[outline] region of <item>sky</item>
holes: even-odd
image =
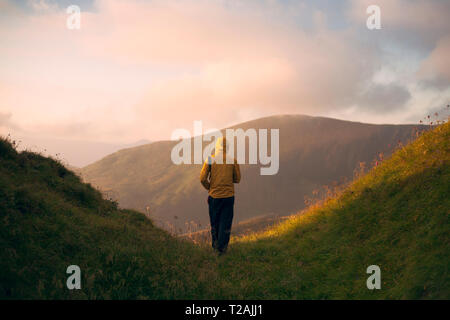
[[[416,123],[426,115],[443,109],[450,99],[450,0],[321,0],[317,1],[269,0],[63,0],[0,0],[0,134],[20,138],[25,145],[53,139],[70,142],[127,144],[142,140],[169,140],[174,129],[183,128],[193,131],[193,120],[202,120],[204,129],[220,128],[261,117],[279,114],[303,114],[374,123]],[[366,25],[368,5],[377,4],[381,10],[381,30],[369,30]],[[81,10],[79,30],[68,29],[66,23],[69,15],[66,10],[69,5],[78,5]]]

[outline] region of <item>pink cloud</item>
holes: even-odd
[[[442,87],[443,86],[450,87],[450,61],[449,57],[450,53],[450,36],[440,39],[434,49],[425,61],[424,60],[419,71],[419,76],[427,81],[436,82],[440,83]]]
[[[35,15],[24,14],[8,1],[0,0],[0,6],[8,8],[7,20],[0,21],[0,62],[3,69],[0,79],[9,89],[0,92],[3,103],[0,107],[1,112],[8,113],[30,131],[46,132],[83,139],[167,139],[174,128],[190,127],[193,120],[203,120],[208,127],[220,127],[257,117],[271,114],[290,113],[324,114],[347,109],[355,103],[356,98],[382,64],[380,52],[358,40],[358,31],[349,28],[332,30],[327,27],[327,14],[321,11],[313,11],[312,28],[306,31],[297,25],[295,10],[307,10],[300,4],[293,10],[273,2],[269,5],[258,2],[244,2],[239,6],[232,2],[226,7],[222,1],[171,1],[97,0],[94,12],[82,11],[81,30],[71,31],[66,28],[67,13],[50,7]],[[419,20],[413,23],[401,15],[403,1],[381,1],[383,21],[387,24],[422,30],[440,30],[446,26],[437,7],[428,4],[410,5],[407,11]],[[424,70],[438,70],[446,66],[442,61],[446,46],[444,42],[436,47],[436,52],[424,66]],[[364,1],[352,4],[352,17],[364,21],[366,17]],[[425,23],[430,17],[435,21],[430,26]],[[424,12],[427,18],[420,17]]]

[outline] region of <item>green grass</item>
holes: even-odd
[[[0,298],[99,298],[114,299],[167,298],[184,297],[203,294],[205,283],[195,280],[214,271],[205,262],[207,254],[199,248],[174,238],[167,233],[157,228],[142,214],[126,210],[118,210],[116,203],[102,199],[101,194],[87,184],[80,183],[80,179],[56,161],[28,152],[17,153],[6,140],[1,140],[0,146]],[[66,268],[73,264],[80,266],[82,273],[82,290],[69,291],[66,287]]]
[[[17,153],[9,141],[0,140],[0,298],[87,299],[403,299],[450,299],[450,246],[449,242],[450,212],[450,126],[445,124],[420,136],[416,141],[397,151],[381,165],[355,181],[337,196],[325,201],[265,232],[233,239],[227,255],[218,258],[208,248],[175,238],[156,227],[140,213],[118,209],[116,203],[103,199],[100,193],[86,184],[56,161],[28,152]],[[79,265],[82,272],[82,290],[66,289],[66,267],[73,264]],[[381,267],[382,290],[368,290],[366,286],[366,267],[374,264]]]

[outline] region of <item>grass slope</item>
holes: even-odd
[[[102,199],[100,193],[87,184],[81,183],[79,178],[56,161],[30,152],[17,153],[8,141],[2,140],[0,144],[0,298],[73,298],[77,299],[90,298],[124,299],[151,298],[170,298],[203,293],[202,283],[196,280],[212,269],[203,264],[205,253],[199,248],[173,238],[167,233],[153,226],[152,222],[139,213],[118,209],[115,203]],[[82,274],[82,290],[71,291],[66,288],[66,268],[72,264],[80,266]]]
[[[99,193],[55,161],[27,152],[17,153],[7,141],[0,141],[0,298],[100,298],[127,299],[143,298],[206,299],[217,298],[272,299],[404,298],[423,299],[450,298],[449,277],[450,248],[449,244],[450,172],[450,126],[446,123],[421,136],[413,143],[399,150],[389,159],[352,184],[338,196],[310,209],[304,214],[296,216],[265,232],[234,239],[226,256],[218,258],[208,249],[174,238],[156,227],[141,214],[126,210],[118,210],[115,203],[102,199]],[[67,265],[78,264],[82,271],[82,290],[69,291],[65,286]],[[382,289],[371,291],[366,288],[366,267],[374,264],[381,267]]]
[[[450,214],[450,131],[449,123],[421,136],[413,143],[399,150],[387,161],[350,185],[341,195],[292,219],[265,233],[244,238],[235,243],[235,248],[220,266],[224,277],[227,273],[230,283],[240,283],[240,286],[233,286],[224,292],[226,297],[250,298],[304,298],[333,299],[362,298],[418,299],[425,298],[450,298],[450,246],[449,242]],[[382,290],[369,291],[366,286],[366,267],[374,264],[381,267]]]

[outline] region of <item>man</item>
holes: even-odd
[[[236,160],[227,157],[228,148],[226,142],[226,138],[222,137],[217,139],[215,149],[215,154],[207,159],[203,165],[200,175],[200,180],[202,184],[209,192],[208,200],[210,221],[211,225],[212,247],[221,255],[226,252],[230,236],[233,216],[234,204],[234,183],[239,183],[241,178],[239,165]]]

